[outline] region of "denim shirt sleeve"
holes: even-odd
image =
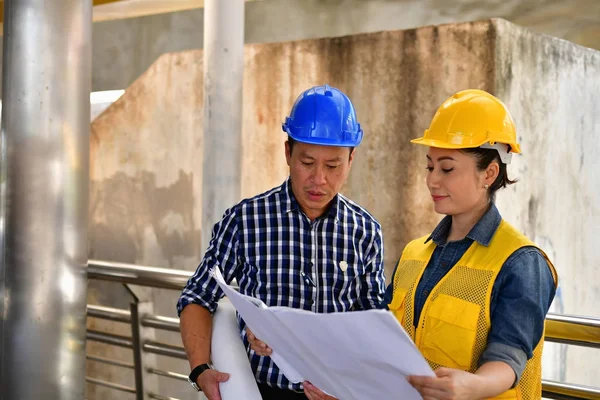
[[[506,261],[497,278],[492,291],[491,312],[491,328],[488,338],[487,346],[480,358],[479,365],[492,361],[503,361],[512,367],[516,374],[515,386],[522,374],[526,363],[533,355],[533,351],[541,339],[543,334],[545,318],[555,294],[555,282],[547,262],[538,249],[533,247],[524,247],[513,253]]]

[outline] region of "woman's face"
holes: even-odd
[[[498,174],[497,164],[493,163],[481,172],[477,167],[477,160],[474,155],[457,150],[430,147],[427,156],[427,185],[433,200],[435,211],[441,214],[456,216],[483,207],[488,203],[488,193],[486,185],[491,185]]]

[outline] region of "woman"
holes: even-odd
[[[437,213],[446,215],[432,233],[408,244],[403,252],[386,293],[385,305],[391,310],[412,338],[423,355],[435,371],[436,377],[409,377],[409,381],[425,399],[541,399],[541,358],[545,317],[555,293],[557,278],[553,265],[541,249],[501,218],[494,201],[496,191],[514,183],[508,177],[506,167],[513,153],[520,153],[513,121],[503,102],[481,90],[466,90],[457,93],[444,102],[437,112],[423,137],[411,142],[429,146],[427,157],[427,184]]]

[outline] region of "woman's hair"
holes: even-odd
[[[517,180],[508,179],[507,168],[506,164],[502,163],[499,153],[495,149],[475,148],[469,148],[460,150],[465,153],[474,155],[476,162],[476,166],[479,171],[484,171],[492,162],[496,161],[499,166],[499,173],[495,181],[490,186],[488,190],[489,199],[493,202],[495,199],[496,192],[500,189],[517,182]]]

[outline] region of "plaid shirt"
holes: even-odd
[[[184,289],[177,305],[178,314],[189,304],[199,304],[214,313],[219,299],[223,297],[223,292],[208,271],[218,264],[227,283],[237,278],[240,293],[261,299],[267,306],[283,306],[326,313],[378,308],[385,290],[383,262],[383,242],[380,224],[366,210],[339,194],[334,198],[332,205],[324,215],[311,222],[301,210],[292,192],[289,177],[282,185],[253,198],[244,200],[225,212],[223,219],[215,225],[210,244],[202,261]],[[286,389],[302,391],[302,384],[293,384],[286,379],[269,357],[258,356],[250,348],[246,337],[245,324],[238,316],[239,326],[252,368],[258,382]]]

